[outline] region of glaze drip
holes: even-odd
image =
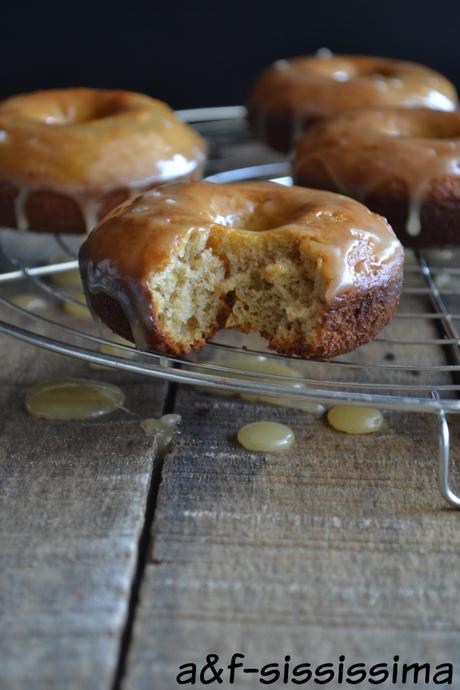
[[[172,181],[185,181],[189,178],[199,177],[203,162],[187,161],[182,156],[176,156],[170,161],[160,161],[159,164],[162,168],[162,174],[146,178],[146,180],[126,182],[124,189],[103,190],[99,195],[78,190],[55,188],[51,191],[61,194],[63,198],[70,199],[75,203],[83,220],[86,233],[90,232],[96,225],[102,216],[108,211],[105,199],[113,194],[118,196],[119,192],[123,192],[124,201],[130,200],[153,187]],[[44,230],[44,228],[31,228],[27,211],[27,205],[30,194],[44,191],[42,184],[27,184],[17,183],[19,190],[14,201],[15,226],[18,231],[37,230]]]
[[[64,217],[74,202],[88,233],[103,214],[115,205],[155,185],[174,180],[200,176],[206,155],[206,145],[203,139],[187,125],[181,122],[165,104],[143,95],[122,91],[106,91],[90,89],[59,89],[31,93],[6,99],[0,103],[0,131],[4,133],[0,143],[0,180],[17,189],[15,208],[16,227],[21,230],[31,229],[29,198],[34,193],[33,207],[41,209],[39,217],[45,217],[51,195],[55,204],[66,209]],[[31,228],[40,231],[55,231],[55,226]],[[40,198],[49,195],[41,208]],[[80,232],[63,227],[62,232]]]
[[[366,203],[380,195],[407,199],[406,232],[411,237],[417,237],[422,229],[422,213],[425,202],[431,198],[433,185],[439,183],[447,187],[455,196],[460,196],[460,113],[421,110],[377,110],[348,113],[320,125],[305,133],[298,147],[294,164],[295,180],[305,185],[331,188]],[[450,184],[455,179],[459,180],[456,189]]]
[[[19,231],[27,231],[29,228],[29,223],[26,211],[26,204],[28,196],[28,191],[27,187],[21,186],[17,194],[14,201],[14,205],[16,221],[16,226]]]

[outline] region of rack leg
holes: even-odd
[[[447,502],[457,508],[460,508],[460,498],[451,489],[449,485],[450,442],[450,433],[448,423],[444,411],[438,412],[439,428],[439,460],[438,479],[440,491]]]

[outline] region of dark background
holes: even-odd
[[[103,2],[66,4],[65,0],[50,4],[35,2],[14,4],[14,0],[2,6],[0,52],[2,71],[0,96],[40,88],[81,85],[124,88],[146,92],[177,107],[188,107],[242,103],[254,78],[262,68],[276,59],[313,52],[324,45],[335,52],[354,52],[416,60],[442,71],[459,86],[460,80],[460,0],[440,0],[420,3],[413,0],[348,1],[326,0],[304,1],[280,0],[275,4],[237,0],[189,2],[171,0],[147,5],[136,2],[113,3]]]

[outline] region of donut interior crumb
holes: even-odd
[[[152,274],[149,281],[159,327],[172,340],[186,348],[195,347],[215,331],[217,323],[225,327],[237,327],[244,331],[258,331],[272,342],[289,342],[300,339],[307,340],[313,336],[319,319],[324,293],[318,264],[299,252],[295,237],[281,240],[263,232],[264,241],[251,241],[252,232],[247,230],[242,242],[241,231],[220,234],[219,241],[210,241],[209,230],[193,230],[164,272]]]

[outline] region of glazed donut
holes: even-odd
[[[248,114],[250,125],[256,136],[278,150],[288,153],[305,127],[316,121],[353,109],[375,107],[424,107],[448,111],[454,110],[458,104],[455,88],[446,78],[431,69],[414,63],[367,56],[342,56],[320,51],[317,55],[277,61],[256,82],[248,103]]]
[[[443,112],[426,110],[385,110],[350,112],[316,125],[305,132],[297,147],[294,163],[294,180],[300,185],[335,191],[354,197],[388,219],[401,241],[408,246],[460,244],[460,112]]]
[[[177,356],[201,347],[220,328],[239,328],[244,332],[259,331],[277,352],[312,358],[332,358],[372,339],[389,320],[397,304],[402,282],[403,250],[387,222],[357,202],[339,195],[264,182],[221,185],[201,182],[162,186],[118,207],[105,218],[87,238],[80,251],[80,269],[89,307],[115,332],[142,347]]]
[[[144,95],[123,91],[98,90],[85,88],[73,88],[35,92],[8,98],[0,103],[0,225],[21,230],[73,233],[83,233],[90,230],[106,212],[126,199],[163,182],[200,177],[205,159],[206,145],[199,135],[179,121],[167,105]]]

